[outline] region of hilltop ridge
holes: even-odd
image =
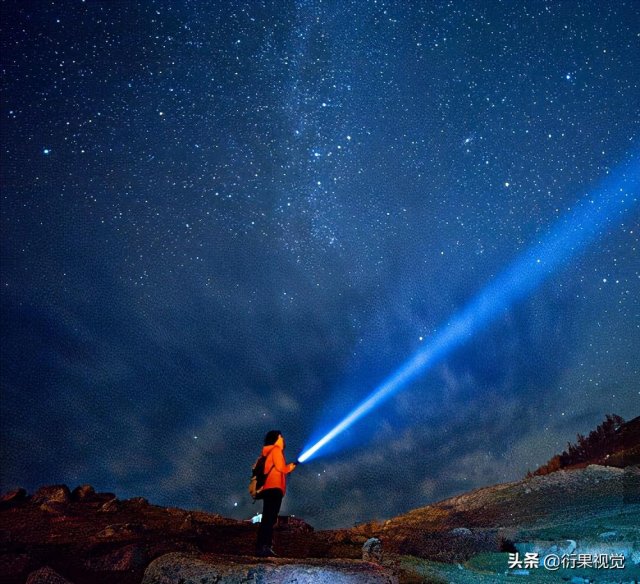
[[[579,434],[577,436],[576,443],[569,442],[565,451],[552,457],[548,462],[532,472],[527,476],[548,474],[562,469],[579,468],[592,464],[618,467],[622,468],[636,464],[640,464],[640,416],[626,422],[618,415],[607,415],[603,422],[586,436]]]

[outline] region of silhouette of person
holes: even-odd
[[[286,476],[296,468],[296,463],[287,464],[284,457],[285,443],[284,438],[279,430],[270,430],[265,436],[262,456],[266,457],[264,468],[266,479],[261,494],[263,501],[263,510],[257,538],[256,555],[260,557],[276,557],[277,555],[272,548],[273,529],[276,524],[282,501],[286,491]]]

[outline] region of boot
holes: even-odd
[[[256,556],[259,557],[278,557],[277,555],[271,547],[264,545],[257,549]]]

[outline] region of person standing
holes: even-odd
[[[266,457],[264,468],[266,479],[261,494],[263,501],[263,510],[257,538],[256,555],[260,557],[277,557],[272,548],[273,529],[276,524],[282,501],[286,491],[286,476],[296,468],[296,463],[287,464],[284,457],[285,441],[280,431],[271,429],[265,436],[262,456]]]

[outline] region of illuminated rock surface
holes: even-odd
[[[297,584],[396,584],[399,580],[390,571],[370,563],[354,560],[300,560],[280,558],[257,562],[254,558],[223,558],[171,553],[157,559],[150,564],[145,573],[142,584],[175,584],[191,582],[202,584],[238,584],[248,582],[259,582],[263,584],[287,584],[295,582]]]

